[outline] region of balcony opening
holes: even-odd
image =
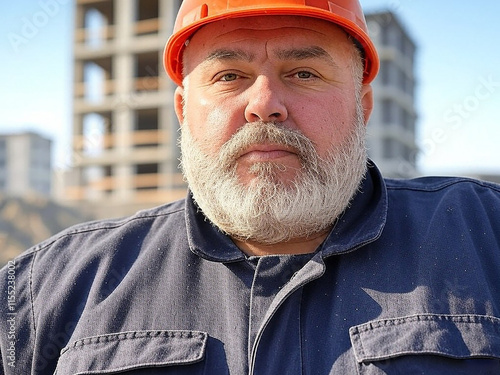
[[[113,167],[110,165],[107,165],[103,166],[103,189],[106,194],[111,194],[113,190]]]
[[[85,61],[83,68],[83,82],[77,84],[77,96],[83,96],[88,101],[95,103],[100,102],[107,96],[113,94],[114,90],[113,84],[112,57],[106,57],[108,58],[95,59],[91,61]]]
[[[112,147],[112,136],[111,113],[90,113],[83,116],[83,126],[81,138],[74,141],[77,141],[76,147],[83,150],[84,154],[88,156],[97,156],[102,155],[103,151]]]
[[[159,59],[158,52],[151,52],[147,53],[137,54],[135,57],[135,89],[137,92],[150,91],[157,91],[159,87]]]
[[[86,184],[85,198],[91,200],[102,198],[102,194],[108,194],[112,192],[113,188],[113,183],[111,175],[112,171],[110,166],[102,165],[94,165],[86,167],[83,171],[83,179],[85,186]]]
[[[156,163],[150,163],[146,164],[140,164],[136,165],[135,187],[137,191],[152,190],[157,190],[159,182],[159,165]]]
[[[159,30],[159,0],[138,0],[136,4],[137,9],[136,12],[136,22],[135,27],[136,31],[136,35],[146,35],[157,34]]]
[[[159,1],[157,0],[138,0],[137,3],[138,8],[137,13],[137,20],[142,20],[158,18],[159,16]]]
[[[100,47],[107,41],[113,38],[114,26],[114,12],[113,1],[96,1],[91,4],[81,6],[80,11],[84,18],[80,21],[81,27],[77,32],[76,36],[77,42],[84,42],[87,46],[94,47]]]
[[[160,142],[160,138],[158,122],[158,109],[152,108],[154,109],[149,109],[137,110],[135,113],[135,117],[134,132],[133,139],[134,147],[154,147],[158,146]]]

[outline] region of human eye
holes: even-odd
[[[309,71],[303,70],[302,70],[294,73],[293,76],[301,80],[308,80],[312,79],[317,78],[317,75]]]
[[[239,75],[235,73],[225,73],[220,76],[219,80],[225,82],[229,82],[234,81],[238,79]]]
[[[237,71],[220,71],[220,72],[214,75],[212,79],[214,83],[216,82],[225,83],[229,83],[237,81],[243,78],[243,74]]]

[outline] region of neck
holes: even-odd
[[[239,249],[249,256],[281,255],[292,255],[307,254],[315,252],[316,250],[323,242],[328,235],[330,228],[327,231],[316,234],[309,237],[293,239],[288,241],[275,244],[264,244],[250,240],[245,240],[245,241],[233,238],[233,242],[237,245]]]

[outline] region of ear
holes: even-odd
[[[374,104],[373,94],[373,90],[371,85],[367,84],[363,84],[361,90],[361,103],[363,108],[364,114],[365,125],[367,124],[372,112]]]
[[[182,126],[182,125],[184,121],[184,113],[183,109],[184,105],[184,88],[179,86],[175,89],[174,96],[174,109],[180,125]]]

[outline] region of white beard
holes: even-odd
[[[181,162],[182,169],[196,203],[208,219],[221,230],[234,238],[241,240],[250,240],[269,245],[299,238],[306,238],[325,231],[331,226],[347,207],[355,194],[366,172],[367,155],[365,145],[365,128],[362,109],[358,103],[355,121],[352,131],[339,146],[333,146],[325,160],[319,157],[311,141],[298,131],[288,129],[277,123],[249,123],[242,127],[224,144],[216,157],[207,156],[200,149],[191,136],[187,122],[183,124],[180,140],[182,157]],[[263,142],[285,145],[291,147],[298,153],[302,168],[297,171],[293,181],[283,182],[280,178],[280,174],[286,167],[275,162],[263,162],[254,164],[249,171],[255,175],[250,184],[244,185],[239,181],[236,172],[237,163],[236,158],[237,153],[249,145]]]

